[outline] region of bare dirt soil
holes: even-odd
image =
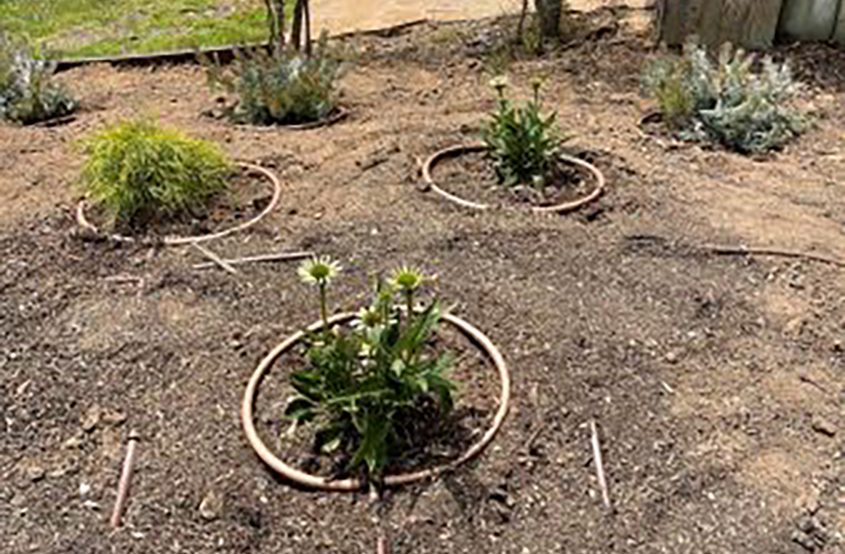
[[[712,148],[664,145],[637,130],[645,107],[637,94],[639,69],[651,54],[643,38],[614,25],[557,53],[513,65],[510,81],[525,84],[537,71],[550,75],[546,99],[573,140],[609,177],[609,192],[596,204],[573,215],[540,217],[521,211],[466,212],[418,189],[418,160],[453,142],[471,140],[495,101],[483,65],[497,28],[487,22],[444,27],[426,25],[354,40],[362,56],[340,85],[352,116],[338,125],[306,132],[258,132],[201,116],[215,101],[199,68],[80,68],[62,75],[87,107],[74,122],[50,129],[0,127],[0,461],[0,538],[3,552],[373,553],[379,526],[398,553],[842,553],[845,522],[845,273],[836,267],[793,259],[717,256],[697,246],[706,243],[772,245],[845,257],[844,100],[841,52],[818,47],[783,50],[809,84],[805,100],[818,114],[816,128],[768,160],[753,160]],[[243,388],[256,363],[279,339],[315,319],[313,295],[298,282],[292,264],[244,266],[239,275],[190,268],[201,259],[194,250],[90,241],[74,231],[72,182],[81,163],[73,141],[108,121],[151,112],[168,124],[220,142],[232,156],[272,167],[285,182],[281,206],[256,230],[209,245],[223,257],[305,248],[339,257],[347,269],[332,297],[337,310],[359,307],[370,274],[407,261],[439,274],[438,292],[456,313],[480,326],[500,347],[514,374],[513,409],[497,441],[475,463],[432,483],[389,491],[377,509],[362,495],[301,491],[273,477],[247,448],[237,418]],[[124,527],[112,533],[107,524],[129,429],[144,437]],[[604,511],[592,464],[588,422],[597,420],[614,509]]]
[[[463,199],[503,209],[512,208],[529,210],[535,206],[548,206],[579,200],[594,191],[598,185],[594,176],[585,169],[581,169],[568,162],[560,162],[552,168],[551,174],[542,190],[530,185],[521,184],[502,187],[491,157],[488,152],[472,152],[447,158],[436,164],[436,169],[432,171],[432,178],[442,190]],[[570,157],[578,152],[569,152]]]

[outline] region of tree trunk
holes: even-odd
[[[283,50],[285,43],[285,21],[284,12],[285,14],[284,0],[265,0],[265,4],[267,11],[267,18],[269,30],[269,42],[273,50],[279,51]]]
[[[304,50],[306,54],[310,56],[312,51],[311,40],[311,17],[309,0],[296,0],[292,20],[291,43],[294,48],[298,51]]]
[[[560,27],[563,0],[535,0],[535,7],[539,21],[540,31],[543,39],[554,40],[559,40],[560,36]]]

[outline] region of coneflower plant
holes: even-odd
[[[520,105],[515,105],[508,97],[506,92],[508,85],[505,77],[497,77],[490,82],[497,94],[497,108],[483,130],[482,137],[485,144],[488,148],[501,182],[508,187],[523,185],[532,186],[542,191],[546,184],[556,163],[562,141],[556,125],[556,113],[542,115],[540,95],[541,82],[538,78],[532,82],[533,94],[532,99]]]
[[[298,272],[303,281],[318,288],[322,329],[307,340],[307,367],[291,374],[291,383],[296,393],[287,403],[286,417],[300,424],[313,424],[316,428],[316,447],[324,454],[347,453],[347,471],[364,473],[371,482],[378,483],[389,463],[402,459],[404,453],[414,442],[413,423],[430,417],[434,411],[438,422],[442,422],[452,409],[455,385],[448,377],[453,358],[450,353],[437,351],[431,344],[440,320],[440,308],[436,299],[416,307],[417,296],[427,279],[419,270],[403,266],[393,271],[389,280],[377,279],[372,302],[360,310],[352,324],[329,329],[327,291],[333,278],[340,273],[340,264],[328,257],[321,257],[303,263]]]

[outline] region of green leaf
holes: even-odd
[[[391,429],[389,418],[377,413],[369,412],[361,423],[361,440],[357,450],[350,463],[350,468],[355,468],[364,463],[367,467],[370,476],[379,476],[387,461],[387,438]]]
[[[345,426],[342,421],[317,431],[316,442],[321,452],[325,454],[330,454],[335,452],[341,446],[345,433]]]
[[[301,422],[305,422],[313,420],[316,414],[315,409],[315,404],[306,398],[300,397],[296,397],[287,404],[285,411],[285,416],[289,419]]]

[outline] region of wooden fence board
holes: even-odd
[[[833,36],[839,4],[840,0],[785,0],[778,33],[782,37],[789,40],[822,41],[830,40]]]
[[[775,37],[783,0],[665,0],[663,21],[661,23],[661,40],[670,45],[678,45],[683,43],[689,35],[696,35],[701,43],[715,48],[726,41],[749,48],[765,48],[771,46]]]

